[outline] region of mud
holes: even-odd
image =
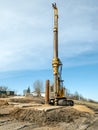
[[[42,100],[38,99],[20,99],[20,102],[19,101],[19,99],[8,99],[8,101],[6,100],[5,102],[1,101],[0,110],[0,130],[56,130],[54,129],[61,130],[98,130],[98,115],[96,111],[96,113],[91,109],[86,108],[86,106],[79,106],[77,105],[73,107],[64,107],[56,109],[50,109],[47,111],[43,110],[39,110],[33,107],[25,107],[21,108],[19,107],[15,107],[15,105],[9,105],[9,101],[12,102],[25,103],[32,102],[43,104]],[[46,107],[42,105],[41,107]],[[81,109],[84,109],[84,111],[82,110],[81,112]],[[75,109],[76,108],[78,109]]]
[[[56,126],[58,123],[63,122],[69,123],[74,122],[74,120],[78,119],[82,117],[89,118],[87,119],[91,119],[95,116],[88,113],[82,112],[80,112],[72,108],[68,107],[66,108],[64,108],[55,110],[47,111],[49,112],[42,111],[31,109],[22,109],[18,108],[12,111],[10,115],[12,115],[10,116],[18,120],[25,121],[29,121],[36,124],[40,126],[45,126],[47,125],[52,126]]]

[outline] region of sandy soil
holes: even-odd
[[[44,100],[43,98],[29,97],[16,97],[12,98],[0,99],[0,130],[56,130],[54,129],[61,130],[98,130],[98,115],[94,110],[92,105],[91,108],[89,108],[85,105],[76,105],[72,107],[55,107],[48,105],[44,105]],[[94,107],[95,109],[95,106]]]

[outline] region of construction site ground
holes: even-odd
[[[0,130],[56,130],[54,129],[61,130],[98,130],[98,105],[97,103],[93,103],[81,101],[75,101],[75,105],[72,107],[66,106],[68,107],[44,105],[44,98],[40,97],[32,97],[14,96],[16,97],[4,98],[0,98]]]

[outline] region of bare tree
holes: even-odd
[[[79,93],[76,91],[74,94],[74,98],[75,100],[79,100],[80,98]]]
[[[37,96],[41,96],[41,92],[43,89],[43,85],[42,81],[38,80],[36,80],[33,85],[34,90],[37,94]]]
[[[30,93],[30,86],[28,86],[27,93],[31,94]]]
[[[0,86],[0,91],[5,91],[9,88],[5,86]]]

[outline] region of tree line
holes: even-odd
[[[33,84],[33,92],[34,92],[38,95],[36,96],[41,96],[41,92],[44,90],[43,83],[41,80],[36,80]],[[28,88],[24,90],[23,91],[24,96],[26,94],[24,93],[30,94],[31,92],[30,86],[28,86]]]
[[[71,91],[69,90],[65,87],[65,95],[68,99],[79,100],[86,101],[95,102],[97,102],[91,99],[88,99],[84,97],[80,94],[79,95],[79,91],[78,93],[77,91],[73,93],[69,92]],[[41,96],[41,92],[44,92],[43,82],[40,80],[36,80],[33,84],[33,92],[34,92],[38,95],[36,96]],[[31,90],[29,85],[26,90],[25,88],[23,91],[23,95],[25,95],[25,92],[29,94],[31,93]],[[8,87],[4,86],[0,86],[0,91],[7,91],[8,89]],[[53,85],[52,84],[52,86],[53,86]],[[16,95],[17,95],[17,94],[16,93]]]

